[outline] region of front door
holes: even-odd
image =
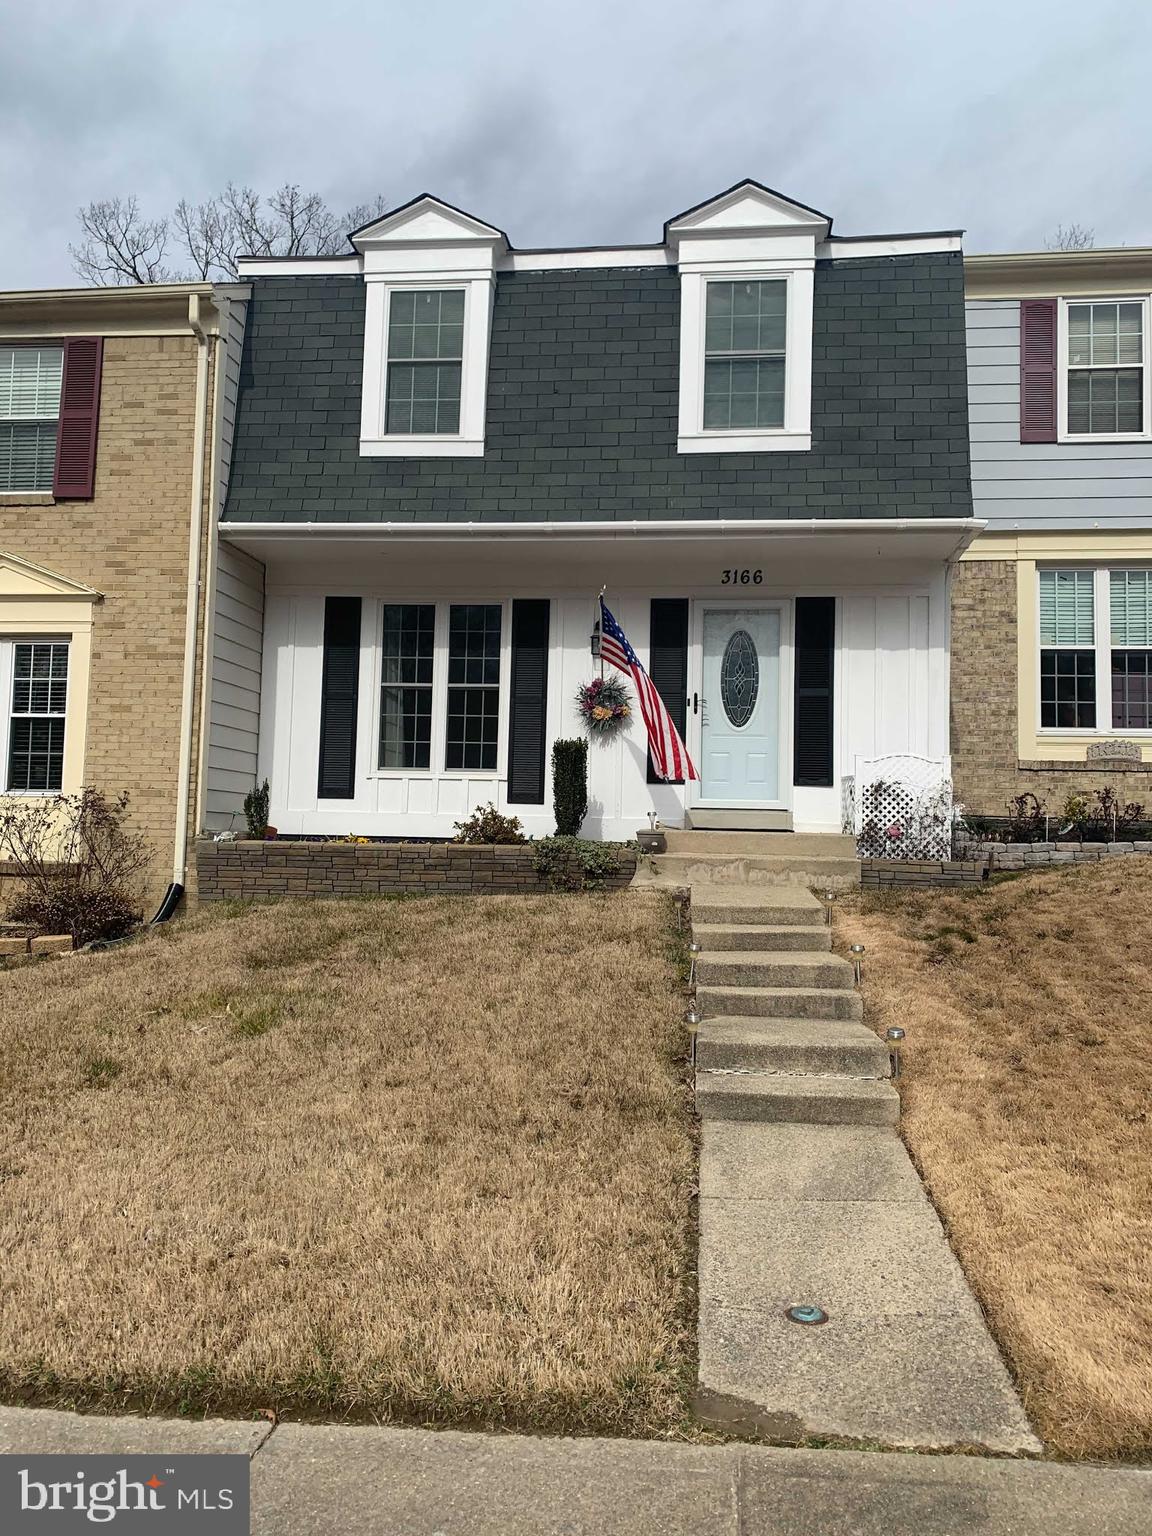
[[[770,606],[726,607],[704,608],[702,624],[700,803],[713,806],[782,807],[788,805],[787,786],[782,781],[781,720],[781,656],[784,638],[783,608]]]

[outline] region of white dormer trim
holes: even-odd
[[[681,337],[678,448],[679,453],[800,452],[811,450],[811,391],[814,276],[817,247],[827,242],[831,220],[753,182],[746,182],[669,222],[666,232],[667,244],[677,257],[681,278]],[[754,430],[706,430],[703,425],[705,316],[708,281],[780,279],[787,284],[784,425],[780,428]]]
[[[508,251],[504,233],[430,196],[423,196],[354,232],[350,238],[360,257],[367,291],[360,446],[361,456],[413,458],[483,456],[489,344],[497,258]],[[385,431],[389,312],[392,293],[399,289],[461,289],[466,297],[461,375],[460,428],[458,434],[398,434]]]

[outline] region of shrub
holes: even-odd
[[[125,794],[111,801],[97,789],[85,788],[79,794],[45,797],[30,801],[9,801],[0,806],[0,848],[11,860],[22,887],[7,911],[10,920],[32,924],[43,931],[70,934],[75,948],[96,939],[121,938],[142,920],[140,881],[153,856],[145,836],[126,829],[128,798]]]
[[[621,871],[625,854],[635,845],[624,843],[598,842],[571,836],[557,835],[534,843],[534,862],[537,873],[545,877],[554,888],[568,890],[597,889]]]
[[[249,791],[244,800],[244,813],[246,820],[248,836],[252,839],[263,840],[267,833],[269,823],[270,791],[269,781],[265,779],[263,784]]]
[[[1032,792],[1025,792],[1009,800],[1007,807],[1009,813],[1005,840],[1009,842],[1028,842],[1041,840],[1045,823],[1045,805]]]
[[[577,837],[588,809],[587,770],[588,743],[584,738],[556,740],[552,750],[552,771],[553,805],[558,837]]]
[[[491,802],[486,806],[478,806],[466,821],[455,823],[455,842],[471,844],[520,844],[526,841],[519,818],[504,816]]]

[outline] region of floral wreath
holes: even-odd
[[[623,682],[615,677],[599,677],[579,686],[576,697],[577,709],[585,726],[591,734],[605,738],[611,736],[627,722],[631,715],[631,702],[629,693]]]

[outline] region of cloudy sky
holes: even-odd
[[[665,218],[748,175],[834,215],[839,234],[964,227],[973,250],[1038,247],[1060,222],[1093,226],[1098,244],[1152,244],[1152,92],[1152,7],[1130,0],[1071,5],[1067,0],[488,0],[323,0],[166,0],[0,0],[0,98],[5,104],[0,177],[0,289],[74,282],[68,254],[78,206],[94,198],[135,193],[152,215],[219,190],[229,180],[267,188],[291,179],[345,207],[381,194],[394,206],[427,189],[505,228],[517,246],[652,241]]]

